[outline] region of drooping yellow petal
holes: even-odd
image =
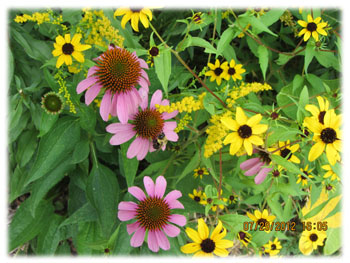
[[[249,212],[246,213],[246,214],[251,220],[256,221],[258,220],[257,217]]]
[[[310,112],[313,116],[318,116],[320,112],[320,111],[317,106],[310,104],[309,104],[305,106],[305,109]]]
[[[262,139],[263,138],[258,137],[260,136],[253,135],[248,138],[248,139],[250,142],[251,143],[254,145],[259,145],[257,146],[262,145],[264,144],[264,143]]]
[[[248,139],[244,139],[243,142],[244,147],[248,155],[251,156],[253,152],[253,148],[251,143]]]
[[[308,157],[309,162],[310,161],[313,161],[319,157],[323,152],[325,147],[325,143],[324,143],[321,141],[318,142],[314,145],[311,147]]]
[[[131,19],[132,13],[131,11],[130,11],[126,13],[123,17],[121,21],[121,25],[123,29],[125,29],[126,23]]]
[[[227,250],[223,248],[215,247],[215,250],[213,251],[214,253],[215,254],[220,257],[226,257],[228,256],[228,252]]]
[[[305,29],[304,27],[298,34],[298,36],[300,36],[306,33],[307,31],[306,27]]]
[[[144,27],[147,28],[149,27],[149,22],[146,15],[141,12],[140,11],[139,17],[140,15],[140,20]]]
[[[140,11],[143,13],[147,15],[150,22],[151,20],[152,22],[152,14],[151,10],[147,8],[144,8]]]
[[[334,146],[332,145],[334,144],[327,144],[326,147],[326,155],[328,160],[331,165],[335,165],[335,164],[338,159],[338,153]]]
[[[128,8],[119,8],[114,12],[114,16],[121,16],[125,14],[129,11],[130,13],[130,9]]]
[[[72,55],[78,62],[83,63],[85,59],[84,58],[84,57],[81,52],[75,51],[72,53]]]
[[[133,29],[137,32],[139,32],[138,24],[139,22],[139,13],[133,13],[131,17],[131,25]]]
[[[243,140],[238,136],[236,137],[239,138],[235,141],[231,143],[229,153],[230,151],[230,155],[235,155],[237,152],[241,147],[243,143]]]
[[[228,134],[225,138],[223,142],[225,146],[226,145],[230,143],[232,143],[236,140],[239,139],[238,133],[237,132],[233,132],[233,133]]]
[[[222,223],[219,219],[219,221],[217,225],[213,231],[210,237],[210,239],[211,239],[213,240],[220,232],[223,226],[222,227]]]
[[[65,64],[67,65],[71,65],[72,63],[72,57],[69,55],[64,55]]]
[[[319,39],[317,31],[313,31],[312,34],[312,36],[315,40],[316,41],[320,40]]]

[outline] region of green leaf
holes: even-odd
[[[299,93],[301,88],[304,83],[304,77],[298,74],[294,76],[293,82],[293,86],[292,93],[293,95],[297,95],[297,93]],[[309,76],[308,74],[307,77]]]
[[[73,168],[74,168],[74,166],[70,164],[70,158],[66,158],[65,160],[60,163],[49,173],[45,176],[35,181],[32,185],[31,197],[32,201],[29,206],[32,216],[35,217],[37,210],[38,205],[52,187],[56,185],[60,180],[62,180],[66,173]]]
[[[301,171],[300,171],[296,165],[286,159],[281,156],[273,154],[271,155],[270,156],[271,160],[276,163],[284,167],[289,172],[296,174],[300,174]]]
[[[297,116],[297,121],[301,124],[306,114],[305,106],[307,105],[309,101],[309,98],[308,87],[306,86],[305,85],[300,94],[298,107]]]
[[[165,49],[164,51],[159,54],[160,55],[154,58],[154,63],[155,71],[160,82],[167,97],[168,95],[168,84],[171,73],[171,53],[170,49]]]
[[[265,14],[259,18],[262,23],[266,26],[268,27],[278,21],[280,21],[279,20],[281,16],[285,11],[284,9],[272,9]]]
[[[83,138],[83,139],[77,143],[75,149],[74,149],[71,161],[72,164],[76,164],[81,162],[88,158],[90,151],[89,142],[87,137]]]
[[[267,68],[268,66],[268,62],[269,54],[267,48],[264,46],[260,45],[258,48],[258,55],[260,67],[263,75],[264,80],[265,82]]]
[[[288,198],[287,198],[284,208],[282,218],[281,220],[285,222],[289,221],[293,216],[293,206],[292,197]]]
[[[22,98],[17,94],[17,96],[12,96],[10,100],[9,119],[9,129],[15,129],[19,122],[21,118],[23,111],[24,107],[23,106]],[[15,78],[17,77],[16,75]]]
[[[53,207],[50,202],[46,201],[41,202],[38,207],[38,212],[34,218],[30,213],[29,204],[31,201],[31,196],[20,205],[13,218],[9,227],[9,252],[16,248],[31,240],[39,234],[50,222],[47,220],[53,212]]]
[[[221,220],[224,226],[236,234],[237,233],[243,229],[244,222],[245,222],[249,221],[249,217],[248,219],[247,216],[236,214],[225,214],[220,216],[219,215],[219,220]]]
[[[79,107],[78,113],[77,113],[79,117],[79,123],[82,129],[83,128],[85,130],[90,132],[93,133],[95,132],[96,120],[96,113],[93,109],[92,107],[88,107],[87,105],[83,104],[81,104],[81,107]]]
[[[102,232],[105,237],[109,237],[111,230],[116,219],[118,200],[119,185],[115,174],[108,168],[99,163],[98,166],[94,166],[89,176],[86,188],[86,194],[88,199],[92,206],[96,209],[100,225],[101,225]]]
[[[327,232],[327,238],[325,242],[324,251],[324,255],[331,255],[333,254],[341,248],[342,243],[341,232],[341,228],[329,228]]]
[[[340,63],[338,59],[333,52],[321,51],[315,51],[314,56],[315,54],[315,57],[320,64],[325,67],[328,68],[332,67],[333,68],[340,72]]]
[[[272,32],[262,21],[254,16],[248,16],[246,18],[251,25],[254,33],[257,34],[261,33],[262,32],[266,32],[276,37],[278,36],[278,35]]]
[[[267,201],[268,206],[271,208],[271,211],[273,215],[276,215],[277,221],[282,221],[283,219],[283,213],[281,205],[279,201],[278,200],[279,195],[278,194],[276,195],[268,195],[266,199]]]
[[[83,222],[90,222],[95,221],[98,219],[96,211],[94,207],[89,203],[85,203],[83,206],[78,209],[71,215],[60,224],[60,228],[64,226],[69,225],[77,224]]]
[[[278,141],[282,141],[291,140],[295,139],[296,135],[300,134],[300,130],[288,127],[281,126],[279,127],[271,127],[268,131],[273,133],[269,135],[267,141],[267,146],[270,146]]]
[[[309,41],[306,46],[305,53],[304,65],[305,73],[307,74],[308,67],[312,60],[315,55],[315,49],[314,45],[311,44],[311,41]]]
[[[205,48],[205,51],[203,52],[210,53],[216,53],[217,51],[209,42],[202,38],[196,37],[192,37],[191,39],[190,46],[195,46]]]
[[[39,128],[40,133],[39,133],[38,137],[42,137],[43,135],[47,134],[54,125],[58,119],[58,116],[60,115],[54,115],[46,113],[45,111],[41,109],[42,113],[42,115]]]
[[[32,157],[36,149],[37,145],[37,133],[34,129],[29,131],[24,131],[19,138],[18,142],[18,146],[16,154],[16,159],[17,159],[20,166],[20,167],[24,167],[29,161]]]
[[[200,156],[198,151],[196,151],[196,152],[184,169],[180,176],[178,178],[176,182],[176,184],[181,180],[188,174],[192,172],[193,172],[193,170],[197,168],[199,164],[200,160]]]
[[[277,99],[277,103],[279,107],[282,107],[282,110],[289,118],[296,119],[297,106],[293,104],[296,103],[289,97],[292,95],[292,91],[293,87],[291,82],[290,84],[289,84],[281,89],[276,98]]]
[[[217,45],[217,53],[218,55],[222,55],[225,50],[228,46],[230,46],[231,41],[235,38],[235,32],[234,28],[230,27],[226,29],[222,34]]]
[[[119,156],[120,171],[122,175],[126,178],[127,186],[130,187],[134,185],[134,180],[138,170],[139,161],[135,158],[131,159],[127,158],[127,151],[131,142],[129,143],[125,143],[121,145],[120,144],[120,149],[118,150]]]
[[[27,176],[25,185],[26,185],[40,178],[49,172],[67,156],[68,156],[73,149],[80,138],[80,130],[78,124],[76,120],[70,117],[65,117],[58,120],[55,129],[51,130],[50,132],[43,136],[39,143],[38,152],[34,163]]]

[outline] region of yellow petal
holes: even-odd
[[[53,56],[56,56],[54,57],[59,56],[60,56],[62,53],[63,55],[62,50],[63,49],[56,49],[52,51]]]
[[[269,125],[263,124],[259,124],[252,127],[252,133],[256,135],[263,133],[267,130],[268,126]]]
[[[147,28],[149,27],[149,22],[146,15],[141,12],[140,13],[140,20],[144,27]]]
[[[304,27],[298,34],[298,36],[300,36],[306,33],[307,31],[306,27],[305,29]]]
[[[253,127],[253,126],[258,124],[261,120],[262,119],[262,115],[261,114],[257,114],[253,116],[248,119],[247,124],[248,126]]]
[[[71,41],[71,39],[70,34],[65,34],[65,43],[70,43]]]
[[[62,46],[66,43],[65,42],[64,38],[60,35],[56,37],[56,43],[61,46]]]
[[[198,232],[191,228],[187,227],[185,231],[188,237],[194,241],[194,242],[199,244],[203,241],[202,240],[199,235]]]
[[[327,221],[327,224],[328,228],[337,228],[341,226],[342,221],[342,217],[341,212],[338,212],[332,216],[325,219],[324,221]]]
[[[115,11],[114,16],[120,16],[125,14],[129,11],[130,13],[130,9],[128,8],[119,8]]]
[[[313,19],[311,15],[309,14],[308,13],[307,18],[308,23],[314,22],[313,21]]]
[[[208,66],[211,70],[215,70],[216,69],[215,65],[209,62],[208,65]]]
[[[222,77],[218,76],[216,78],[217,85],[219,85],[220,87],[222,79],[220,78]]]
[[[236,120],[239,126],[246,124],[247,120],[247,118],[244,112],[241,107],[237,107],[236,112]]]
[[[223,240],[219,240],[215,242],[215,246],[219,248],[229,248],[233,246],[233,241],[227,240],[221,239]]]
[[[228,256],[228,252],[227,250],[223,248],[215,247],[215,250],[213,251],[214,253],[215,254],[220,257],[226,257]]]
[[[213,240],[220,232],[223,226],[222,227],[222,222],[219,220],[218,224],[213,231],[210,237],[210,239],[211,239]]]
[[[262,139],[258,136],[254,135],[253,135],[251,136],[250,136],[248,140],[254,145],[263,145],[264,143]]]
[[[139,14],[137,13],[133,13],[131,17],[131,25],[133,29],[137,32],[139,32],[138,24],[139,22]]]
[[[317,30],[316,31],[320,34],[326,36],[327,36],[327,32],[323,29],[321,28],[317,28]]]
[[[183,253],[187,254],[191,254],[196,252],[201,249],[200,244],[196,243],[190,243],[185,245],[180,248]]]
[[[328,160],[331,165],[335,165],[336,162],[338,158],[338,153],[334,147],[333,144],[327,144],[326,149],[326,155]]]
[[[204,240],[208,238],[209,236],[209,229],[208,227],[202,218],[198,219],[198,232],[201,239]]]
[[[302,20],[299,20],[297,21],[300,26],[305,27],[307,26],[307,22]]]
[[[251,143],[248,139],[244,139],[243,144],[246,151],[249,156],[251,156],[253,151],[253,148]]]
[[[255,210],[254,213],[255,217],[258,219],[262,218],[262,214],[259,210]]]
[[[131,18],[132,12],[130,11],[131,12],[127,12],[123,17],[121,21],[121,25],[124,30],[126,25],[126,24]]]
[[[231,143],[229,153],[230,151],[230,155],[235,155],[240,148],[241,148],[243,141],[238,135],[237,137],[238,139],[236,141]]]
[[[220,61],[217,59],[216,58],[215,64],[215,68],[221,67],[220,66]]]
[[[320,113],[320,111],[315,105],[309,104],[305,106],[305,109],[310,112],[313,116],[318,117],[319,113]]]
[[[64,56],[63,54],[59,56],[56,63],[56,68],[60,68],[62,64],[63,64],[65,60],[64,58],[65,54]]]
[[[262,216],[261,217],[266,219],[268,217],[268,213],[267,209],[264,209],[262,213]]]
[[[319,157],[323,152],[325,147],[325,143],[324,143],[320,141],[318,142],[314,145],[311,148],[309,153],[308,158],[309,161],[313,161]]]
[[[81,44],[78,44],[78,45],[74,47],[75,52],[76,51],[80,51],[78,52],[84,51],[91,48],[91,45],[87,45],[83,44],[85,45]]]
[[[295,144],[289,147],[291,152],[293,153],[297,151],[299,148],[299,144]]]
[[[72,55],[78,62],[83,63],[84,61],[84,57],[81,52],[75,51],[72,53]]]
[[[140,11],[143,13],[147,15],[149,19],[149,21],[152,21],[152,14],[151,10],[147,8],[144,8]]]
[[[228,129],[235,131],[237,131],[239,127],[238,123],[234,120],[231,118],[227,117],[223,117],[222,119],[221,117],[221,123],[225,125]]]
[[[312,36],[315,40],[316,41],[320,40],[319,39],[317,31],[313,31],[312,34]]]
[[[318,17],[314,19],[314,23],[317,24],[321,21],[321,17]]]
[[[306,41],[310,38],[311,34],[311,32],[310,31],[306,31],[304,35],[304,41]]]
[[[64,55],[65,64],[67,65],[71,65],[72,63],[72,59],[70,55]]]
[[[73,44],[75,46],[79,44],[82,37],[82,35],[80,34],[75,34],[72,39],[71,44]]]
[[[228,145],[226,144],[232,143],[238,139],[239,139],[238,134],[237,132],[233,132],[235,133],[231,133],[226,136],[223,142],[225,146],[226,145]]]
[[[247,212],[247,215],[251,220],[256,221],[258,220],[254,215],[249,212]]]

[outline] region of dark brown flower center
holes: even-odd
[[[326,111],[321,111],[318,116],[318,119],[321,124],[324,124],[324,118]]]
[[[133,88],[137,84],[139,79],[141,76],[141,67],[137,57],[128,51],[124,49],[118,48],[112,48],[103,53],[97,60],[97,65],[98,69],[95,74],[98,78],[98,82],[103,85],[103,87],[115,93],[127,92]]]
[[[70,43],[65,43],[62,47],[62,52],[66,55],[71,55],[74,51],[74,46]]]
[[[286,149],[284,149],[280,151],[280,155],[284,158],[286,158],[288,156],[287,160],[289,160],[291,158],[292,154],[289,153],[291,153],[290,149],[284,148]]]
[[[228,70],[228,74],[230,75],[234,75],[236,72],[235,68],[231,68],[231,66]]]
[[[214,72],[216,76],[220,76],[222,74],[223,70],[224,69],[218,68],[217,67],[214,71]]]
[[[149,54],[154,57],[158,55],[159,53],[159,49],[157,47],[153,47],[149,50]]]
[[[192,19],[196,24],[200,24],[201,22],[201,13],[197,13],[193,15]]]
[[[164,124],[164,120],[162,118],[160,113],[156,110],[147,108],[147,109],[138,112],[135,117],[134,122],[134,130],[136,131],[137,135],[143,138],[153,139],[157,137],[158,135],[162,133],[163,128]]]
[[[162,198],[156,197],[149,197],[139,203],[136,211],[137,215],[136,217],[141,226],[149,230],[160,230],[167,222],[170,216],[170,210],[169,206]]]
[[[201,169],[199,169],[197,173],[199,174],[197,175],[203,175],[204,173],[205,172]]]
[[[212,253],[215,249],[215,245],[214,241],[209,238],[208,238],[204,240],[203,240],[201,244],[200,245],[203,252],[208,253]]]
[[[271,245],[271,250],[275,250],[276,249],[276,245],[274,244]]]
[[[272,173],[273,176],[275,177],[279,177],[280,176],[280,172],[278,170],[274,170]]]
[[[337,136],[336,131],[332,128],[326,128],[321,131],[321,135],[320,136],[322,141],[327,144],[329,143],[333,143],[336,139],[337,141]]]
[[[230,195],[229,198],[229,200],[234,201],[235,200],[235,196],[234,195]]]
[[[194,201],[198,202],[202,199],[198,196],[195,196],[194,199]]]
[[[134,13],[139,13],[142,9],[133,8],[129,9]]]
[[[317,29],[317,25],[313,22],[309,23],[307,25],[307,30],[311,32],[315,31]]]
[[[260,157],[260,160],[267,164],[269,164],[271,161],[270,157],[269,159],[269,154],[265,152],[261,151],[258,152],[258,153]]]
[[[333,186],[331,185],[327,185],[326,187],[326,191],[327,190],[329,191],[333,189]]]
[[[258,219],[257,223],[260,227],[260,225],[265,225],[268,221],[264,218],[259,218],[261,219]]]
[[[317,241],[318,237],[317,234],[314,233],[309,236],[309,237],[312,242],[313,242]]]
[[[273,120],[276,120],[279,116],[280,115],[276,112],[272,112],[270,116]]]
[[[252,135],[252,131],[251,127],[250,127],[247,125],[243,125],[239,127],[238,132],[239,136],[242,138],[248,138]]]
[[[246,237],[246,233],[245,233],[241,231],[238,233],[240,240],[244,240]]]
[[[213,198],[207,198],[207,203],[210,204],[211,204],[213,200],[211,199]]]

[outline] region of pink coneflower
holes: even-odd
[[[88,105],[96,98],[102,88],[104,88],[105,92],[102,99],[100,109],[100,114],[103,120],[107,121],[110,113],[113,116],[118,116],[121,123],[127,123],[129,117],[137,111],[138,106],[141,102],[141,98],[135,86],[139,84],[144,93],[148,93],[149,81],[147,74],[142,68],[148,68],[147,62],[137,57],[135,52],[131,53],[125,49],[111,45],[110,45],[107,51],[97,58],[95,60],[97,64],[89,69],[87,76],[87,78],[80,82],[77,87],[77,93],[79,94],[86,90],[85,97],[85,103]]]
[[[162,100],[162,94],[161,90],[157,90],[151,98],[150,107],[148,107],[148,97],[141,94],[142,100],[140,105],[141,109],[131,117],[130,116],[131,123],[117,123],[111,124],[106,127],[107,132],[115,134],[110,140],[110,145],[119,145],[128,141],[136,135],[136,138],[130,145],[127,152],[127,157],[132,158],[136,156],[138,161],[144,159],[148,152],[154,152],[158,146],[164,150],[166,146],[166,140],[174,142],[178,140],[178,135],[174,130],[177,125],[176,121],[171,121],[165,122],[165,120],[171,119],[177,115],[177,111],[170,113],[160,113],[155,107],[156,104],[163,105],[169,105],[169,100]],[[162,137],[163,145],[155,145],[158,141],[158,137]]]
[[[243,170],[248,170],[243,174],[246,176],[252,176],[257,174],[257,175],[254,179],[255,183],[257,184],[261,184],[265,179],[268,174],[272,169],[273,168],[268,167],[264,167],[264,165],[268,165],[271,163],[271,159],[270,159],[268,154],[262,151],[257,152],[261,156],[249,159],[245,161],[240,164],[240,168]]]
[[[183,226],[186,224],[186,220],[185,216],[177,214],[172,214],[172,209],[183,209],[184,207],[177,199],[183,195],[177,189],[170,192],[163,198],[166,188],[167,182],[163,176],[159,176],[154,183],[150,177],[145,176],[143,181],[148,196],[146,196],[143,190],[136,186],[129,187],[128,192],[139,200],[137,203],[130,201],[123,201],[119,203],[118,210],[118,218],[122,221],[126,221],[136,219],[135,222],[127,225],[127,231],[129,235],[133,234],[130,241],[131,246],[135,247],[139,247],[143,244],[145,237],[147,231],[148,233],[147,240],[149,249],[154,252],[158,252],[160,246],[164,251],[170,249],[170,244],[166,235],[170,237],[175,237],[180,234],[180,229],[172,224]]]

